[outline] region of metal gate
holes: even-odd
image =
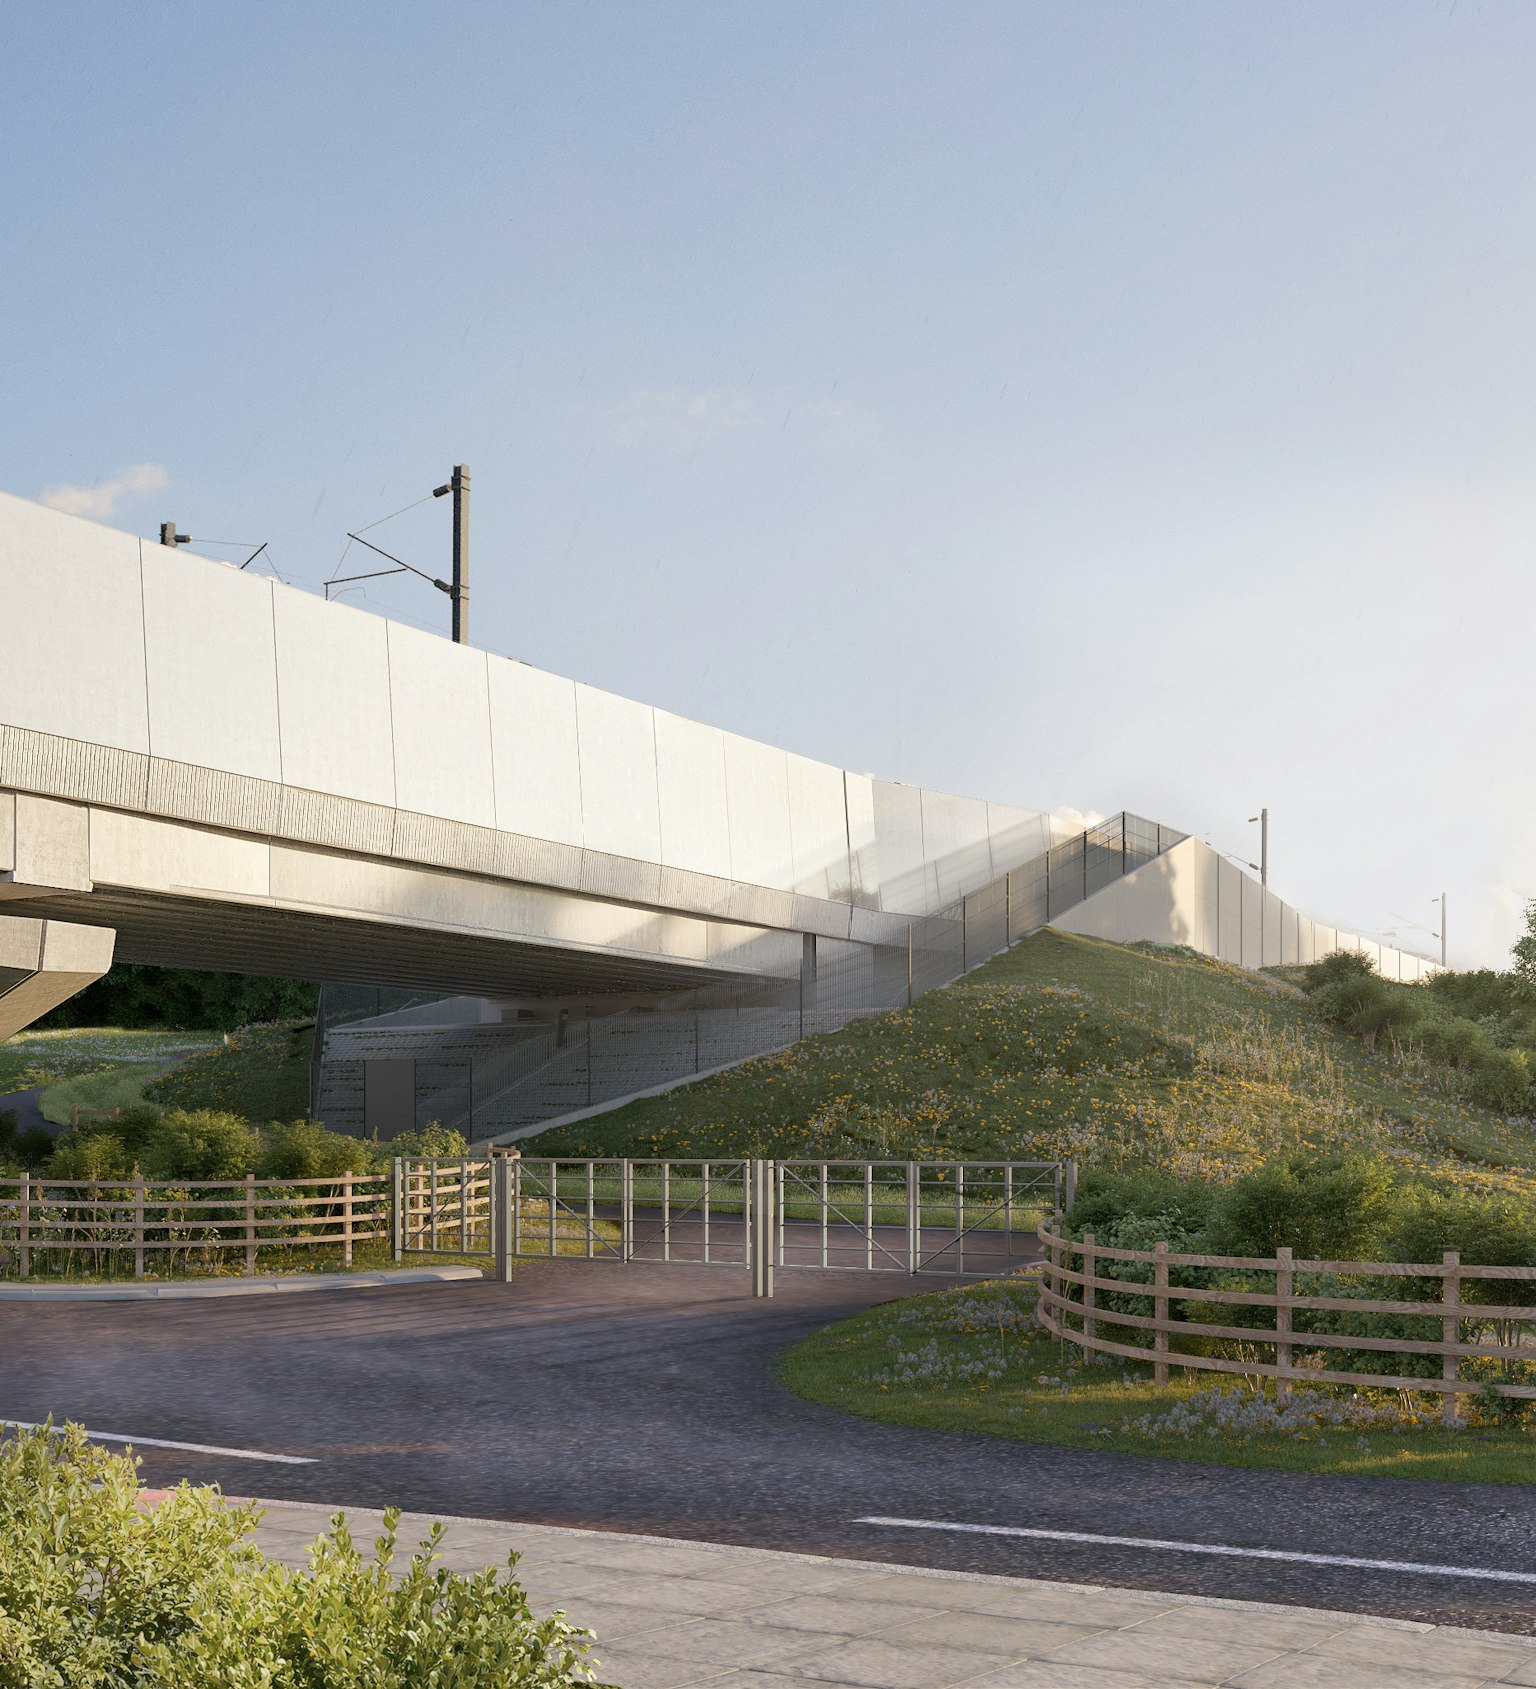
[[[746,1268],[756,1295],[771,1295],[775,1271],[808,1269],[989,1276],[1008,1272],[1036,1257],[1035,1229],[1040,1217],[1071,1207],[1076,1166],[1058,1162],[965,1162],[577,1159],[522,1157],[514,1153],[485,1160],[395,1161],[395,1257],[434,1252],[492,1257],[499,1277],[508,1277],[515,1258],[551,1257]]]

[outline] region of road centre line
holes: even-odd
[[[1036,1528],[872,1516],[854,1519],[855,1524],[932,1531],[946,1531],[1101,1546],[1113,1546],[1396,1572],[1418,1575],[1536,1584],[1536,1572],[1384,1560],[1308,1552],[1076,1532]]]
[[[319,1462],[314,1458],[145,1437],[102,1432],[81,1428],[84,1435],[89,1441],[126,1444],[135,1447],[151,1447],[281,1464],[314,1464]],[[0,1419],[0,1430],[12,1426],[18,1429],[46,1429],[56,1435],[63,1435],[63,1425]]]

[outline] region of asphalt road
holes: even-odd
[[[171,1303],[0,1304],[0,1416],[30,1421],[67,1417],[101,1431],[315,1457],[315,1465],[284,1466],[145,1448],[145,1482],[216,1481],[233,1493],[615,1529],[930,1566],[1306,1604],[1536,1634],[1536,1585],[1001,1537],[901,1531],[856,1523],[875,1514],[1536,1572],[1536,1491],[1520,1488],[1253,1472],[874,1425],[796,1400],[772,1380],[774,1354],[821,1323],[932,1282],[860,1273],[782,1272],[774,1301],[752,1302],[742,1269],[565,1262],[524,1266],[506,1287],[489,1282]]]

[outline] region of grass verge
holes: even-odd
[[[127,1031],[110,1028],[26,1030],[0,1043],[0,1094],[52,1085],[84,1075],[119,1069],[137,1073],[141,1084],[155,1074],[165,1072],[172,1064],[221,1045],[221,1034],[179,1031]]]
[[[887,1303],[814,1333],[781,1355],[777,1373],[784,1386],[806,1399],[870,1419],[933,1430],[975,1433],[1032,1442],[1226,1465],[1382,1477],[1529,1485],[1536,1477],[1536,1436],[1529,1431],[1478,1426],[1443,1430],[1434,1407],[1424,1405],[1416,1424],[1331,1426],[1271,1434],[1223,1426],[1192,1410],[1192,1398],[1218,1383],[1249,1397],[1242,1380],[1192,1378],[1157,1386],[1142,1364],[1084,1365],[1077,1350],[1050,1337],[1033,1322],[1034,1283],[1014,1277]],[[1136,1422],[1161,1419],[1183,1408],[1194,1429],[1141,1430]],[[1373,1411],[1390,1413],[1397,1397],[1373,1392]]]

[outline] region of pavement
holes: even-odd
[[[40,1127],[54,1135],[61,1129],[43,1117],[40,1104],[43,1085],[24,1090],[0,1095],[0,1113],[10,1112],[15,1116],[17,1133],[21,1133]]]
[[[595,1634],[591,1655],[600,1681],[631,1689],[784,1689],[816,1682],[882,1689],[1385,1689],[1480,1689],[1489,1685],[1536,1685],[1536,1639],[1328,1611],[1015,1578],[893,1568],[886,1564],[617,1533],[463,1518],[449,1524],[442,1563],[468,1574],[520,1553],[516,1574],[539,1615],[556,1608]],[[308,1542],[328,1528],[333,1508],[271,1501],[257,1540],[272,1557],[302,1567]],[[347,1509],[349,1526],[361,1544],[378,1534],[379,1513]],[[420,1540],[431,1520],[420,1514],[401,1521],[400,1551]]]
[[[482,1279],[481,1269],[468,1265],[433,1266],[349,1272],[237,1276],[131,1282],[62,1282],[46,1280],[0,1283],[0,1301],[107,1302],[188,1300],[355,1289],[367,1289]]]
[[[138,1444],[145,1483],[218,1482],[227,1493],[362,1506],[653,1536],[913,1567],[1316,1608],[1527,1635],[1536,1627],[1536,1491],[1529,1487],[1341,1477],[1206,1465],[873,1423],[795,1398],[775,1381],[775,1357],[804,1334],[873,1303],[931,1288],[935,1281],[859,1272],[781,1271],[774,1300],[753,1301],[743,1268],[558,1261],[522,1265],[512,1279],[216,1300],[0,1303],[0,1418],[69,1420]]]

